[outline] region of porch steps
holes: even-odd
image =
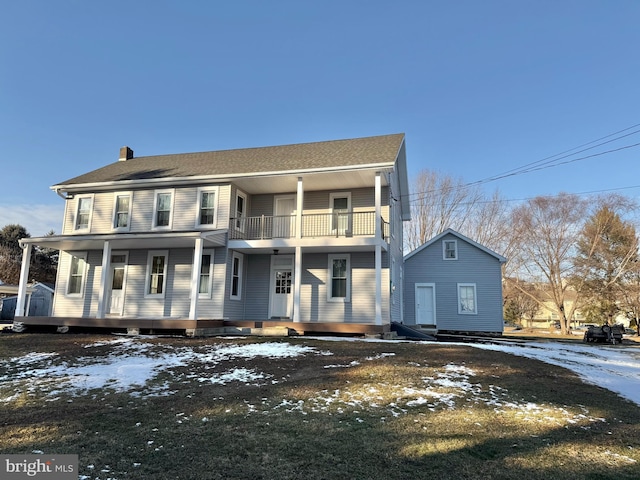
[[[187,329],[185,332],[187,337],[202,337],[215,336],[236,335],[240,335],[274,337],[289,336],[291,333],[289,328],[282,326],[258,327],[224,326],[226,327],[212,328],[203,328]]]

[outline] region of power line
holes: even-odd
[[[451,189],[465,188],[490,182],[513,176],[520,175],[544,169],[584,160],[623,150],[640,146],[640,143],[637,143],[589,155],[560,162],[561,160],[615,141],[640,133],[640,129],[603,142],[601,141],[617,135],[640,126],[639,123],[597,139],[548,157],[544,158],[487,178],[459,185],[452,186]],[[436,190],[420,192],[404,195],[408,197],[420,196],[415,202],[419,201],[423,195],[433,194]],[[568,153],[573,151],[597,142],[602,142],[595,145],[572,153]]]

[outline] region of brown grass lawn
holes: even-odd
[[[640,408],[609,391],[584,383],[569,371],[529,359],[462,346],[417,343],[328,341],[300,338],[187,339],[141,337],[134,342],[154,345],[144,355],[169,359],[177,352],[197,352],[201,356],[160,372],[147,383],[121,392],[114,386],[75,392],[60,387],[60,379],[15,374],[59,364],[71,372],[79,363],[107,364],[125,354],[114,344],[84,348],[93,343],[116,338],[105,335],[0,334],[0,452],[15,453],[79,454],[81,479],[546,479],[640,479]],[[303,355],[289,358],[214,356],[223,347],[273,342],[314,348]],[[21,357],[32,352],[58,354],[34,363],[21,363]],[[242,380],[216,381],[237,370],[254,373]]]

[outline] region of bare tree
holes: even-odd
[[[506,203],[500,197],[497,191],[490,197],[486,196],[479,185],[470,186],[459,179],[424,169],[416,176],[412,186],[413,195],[411,199],[412,211],[412,221],[405,226],[405,251],[412,251],[448,228],[452,228],[475,241],[500,253],[508,236],[506,230],[508,224],[507,219]]]
[[[543,290],[544,294],[536,299],[541,306],[545,300],[550,300],[555,307],[560,321],[562,334],[569,331],[569,321],[573,316],[577,302],[570,303],[567,307],[567,294],[570,279],[574,278],[574,266],[572,260],[575,253],[575,245],[587,211],[587,202],[576,195],[562,193],[552,197],[536,197],[515,208],[512,213],[513,240],[510,244],[518,246],[511,251],[512,261],[509,266],[511,276],[517,276],[533,282],[546,282],[549,287]],[[524,294],[531,294],[521,289]]]

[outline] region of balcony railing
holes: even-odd
[[[375,212],[335,212],[333,213],[307,214],[302,216],[301,235],[304,238],[374,236],[376,228],[376,217]],[[230,218],[229,239],[257,240],[281,238],[294,238],[297,234],[296,217],[292,215],[282,216],[264,216]],[[388,240],[389,232],[389,223],[380,218],[382,237]]]

